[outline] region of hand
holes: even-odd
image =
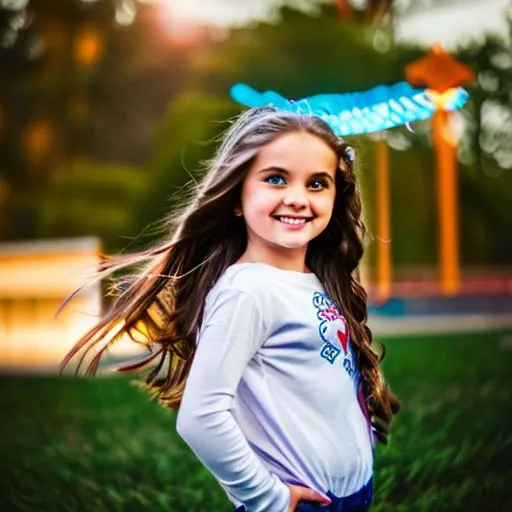
[[[331,503],[331,500],[314,490],[301,486],[296,485],[286,484],[290,492],[290,500],[288,510],[288,512],[294,512],[299,502],[303,500],[317,502],[323,505],[327,505]]]

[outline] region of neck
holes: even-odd
[[[247,248],[246,250],[237,262],[238,263],[264,263],[283,270],[288,270],[306,273],[310,272],[305,263],[306,248],[302,248],[295,250],[272,251],[271,253],[260,248]]]

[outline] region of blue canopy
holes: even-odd
[[[389,86],[381,85],[366,91],[340,94],[321,94],[295,100],[286,98],[273,91],[259,92],[246,84],[238,83],[232,86],[229,94],[236,102],[249,107],[273,106],[278,109],[297,113],[303,115],[315,115],[326,121],[337,135],[343,136],[374,132],[384,130],[415,121],[429,119],[438,108],[426,88],[413,88],[409,83],[404,81]],[[468,94],[463,88],[456,88],[443,102],[442,108],[446,110],[455,110],[460,108],[467,102]]]

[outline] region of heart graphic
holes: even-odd
[[[345,354],[347,354],[348,335],[348,331],[346,328],[344,333],[343,331],[337,330],[337,336],[343,349]]]

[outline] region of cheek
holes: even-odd
[[[326,194],[319,198],[315,205],[318,213],[327,214],[331,214],[333,210],[334,206],[335,198],[335,194],[333,193],[331,194]]]
[[[250,216],[256,214],[266,213],[267,214],[272,212],[276,207],[279,202],[278,198],[267,190],[263,190],[258,187],[248,187],[242,191],[242,208],[246,216]]]

